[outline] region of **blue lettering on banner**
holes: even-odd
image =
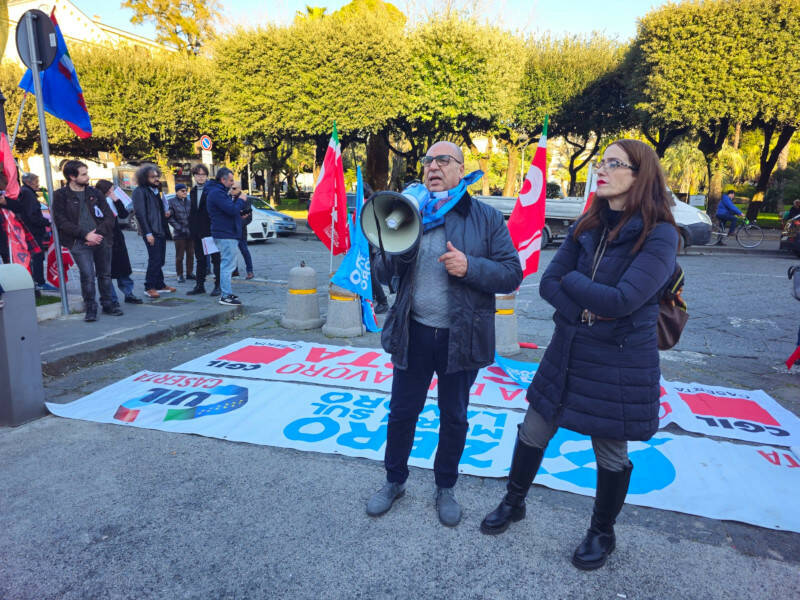
[[[580,487],[596,489],[596,476],[595,456],[589,437],[561,427],[548,445],[539,473],[547,474]],[[666,488],[675,481],[676,471],[674,465],[657,447],[671,442],[672,438],[660,437],[636,444],[644,444],[645,448],[629,451],[629,458],[636,466],[633,472],[629,489],[629,494],[644,494]],[[563,459],[568,460],[569,468],[563,469]],[[562,459],[555,462],[549,463],[552,459]]]
[[[295,420],[284,427],[283,434],[289,440],[313,444],[333,439],[339,445],[358,450],[382,451],[386,441],[389,407],[389,401],[384,397],[336,391],[320,395],[319,401],[311,403],[313,415]],[[468,410],[469,427],[461,464],[482,468],[490,468],[493,462],[484,456],[499,445],[509,416],[504,412],[488,410]],[[435,454],[439,439],[440,411],[436,405],[427,404],[420,413],[410,457],[429,461]],[[380,417],[377,425],[371,427],[367,420]]]

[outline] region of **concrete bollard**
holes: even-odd
[[[496,352],[502,356],[512,356],[520,353],[520,349],[518,340],[517,317],[515,311],[515,307],[516,293],[505,295],[496,295],[495,333],[496,337]]]
[[[0,285],[5,290],[2,297],[3,305],[0,309],[0,425],[16,426],[46,414],[44,403],[45,397],[43,386],[41,366],[41,356],[33,280],[25,268],[17,264],[0,265]]]
[[[285,314],[281,321],[283,327],[291,329],[310,329],[319,328],[324,322],[320,315],[317,293],[317,283],[315,270],[301,262],[300,266],[292,268],[289,273],[287,299],[287,306]]]
[[[364,334],[365,330],[362,321],[361,304],[357,295],[350,291],[330,283],[327,319],[322,329],[323,334],[328,337],[356,337]]]

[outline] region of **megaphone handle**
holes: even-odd
[[[385,251],[382,240],[381,228],[379,220],[376,211],[373,209],[372,213],[375,221],[376,229],[378,236],[379,247],[381,254],[382,259],[386,262],[386,256]],[[388,286],[391,294],[395,294],[396,292],[392,283],[393,278],[390,278],[389,284]]]

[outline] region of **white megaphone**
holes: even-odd
[[[374,247],[382,250],[388,254],[404,254],[418,246],[422,233],[422,221],[419,208],[421,201],[427,199],[429,193],[423,184],[414,183],[401,193],[389,191],[376,192],[365,202],[361,212],[360,225],[368,242]]]

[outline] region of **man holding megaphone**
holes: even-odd
[[[471,198],[466,188],[483,176],[479,170],[464,178],[464,157],[458,145],[443,141],[433,144],[422,160],[425,185],[413,184],[401,194],[380,192],[372,196],[362,211],[361,225],[369,242],[380,249],[376,258],[376,272],[383,283],[399,282],[396,298],[382,330],[382,346],[391,355],[394,368],[385,454],[386,484],[368,499],[366,510],[371,517],[386,513],[396,499],[403,495],[418,416],[422,411],[434,372],[438,377],[439,441],[434,464],[437,515],[444,526],[456,526],[461,520],[461,509],[453,494],[468,429],[467,410],[470,389],[480,368],[493,362],[495,350],[495,293],[512,293],[522,282],[522,266],[500,212]]]

